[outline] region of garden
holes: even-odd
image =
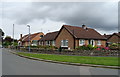
[[[30,46],[30,52],[38,53],[49,54],[56,54],[69,55],[73,55],[88,56],[118,56],[119,51],[117,50],[119,49],[114,49],[113,50],[113,46],[115,47],[114,45],[112,46],[108,47],[103,47],[102,45],[98,47],[94,46],[94,47],[91,45],[85,45],[77,47],[73,50],[65,49],[64,49],[61,47],[58,48],[54,46],[44,46],[38,45],[40,46]],[[17,50],[21,51],[28,52],[29,46],[24,46],[26,47],[17,47]]]
[[[58,61],[63,62],[77,63],[86,64],[92,64],[99,65],[114,66],[120,66],[118,62],[118,57],[102,57],[88,56],[76,56],[62,55],[47,54],[37,54],[22,52],[17,52],[17,54],[26,56],[31,57],[43,59],[48,60]]]
[[[94,47],[91,45],[82,45],[84,46],[76,47],[74,50],[62,49],[62,47],[58,48],[54,46],[30,46],[31,47],[30,52],[28,51],[29,47],[29,46],[21,47],[17,48],[18,51],[17,54],[26,56],[31,57],[43,59],[48,60],[50,60],[64,62],[76,63],[87,64],[103,65],[108,66],[120,66],[118,62],[119,59],[118,54],[119,51],[115,49],[115,50],[109,48],[111,47],[106,47],[100,46],[98,47],[94,46]],[[14,49],[13,47],[12,49]]]

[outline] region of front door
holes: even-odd
[[[93,47],[95,44],[94,40],[89,40],[89,42],[88,40],[89,44],[91,44]]]

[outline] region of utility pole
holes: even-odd
[[[13,25],[13,47],[14,45],[14,23]]]
[[[30,51],[30,25],[27,25],[27,26],[29,29],[29,53]]]

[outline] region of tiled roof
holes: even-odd
[[[111,35],[105,35],[107,34],[103,35],[104,37],[108,39],[110,36],[113,36]]]
[[[48,33],[43,37],[39,40],[41,41],[45,41],[50,40],[55,40],[56,37],[59,31],[55,31],[57,32],[52,32]]]
[[[120,32],[118,33],[113,33],[116,35],[120,37]]]
[[[73,26],[67,25],[63,25],[63,27],[67,29],[75,38],[79,38],[83,39],[81,38],[86,39],[107,39],[105,37],[100,34],[95,30],[90,28],[83,29],[82,27]]]
[[[108,39],[112,37],[114,35],[118,35],[116,36],[120,37],[120,31],[119,33],[115,33],[108,35],[104,34],[106,35],[103,35],[104,37]]]
[[[25,35],[21,38],[18,40],[23,41],[29,41],[29,34],[28,34],[26,35]],[[39,34],[41,33],[42,36],[44,34],[41,32],[37,32],[39,33],[30,34],[30,40],[31,40]],[[36,39],[39,40],[41,38]]]

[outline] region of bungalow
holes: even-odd
[[[55,31],[57,32],[52,32],[48,33],[43,37],[39,40],[39,45],[44,45],[55,46],[56,45],[55,42],[56,44],[56,39],[55,39],[59,31]]]
[[[54,41],[55,43],[54,45],[59,48],[61,46],[62,48],[73,49],[74,49],[79,46],[86,45],[90,44],[94,46],[101,46],[101,45],[105,47],[106,45],[106,38],[100,34],[95,30],[90,28],[88,28],[84,25],[82,25],[82,27],[73,26],[67,25],[63,25],[61,29],[57,33],[55,32],[49,33],[44,36],[40,41],[42,42],[41,44],[46,45],[51,45],[51,42],[49,41]],[[43,43],[42,41],[43,38],[44,40],[44,41]],[[54,39],[49,39],[49,38],[53,38]],[[46,40],[47,38],[49,40]],[[53,34],[56,33],[55,35]],[[46,39],[44,39],[45,37]]]
[[[108,44],[111,43],[120,43],[120,32],[116,33],[111,34],[113,35],[108,35],[104,34],[104,38],[105,36],[107,38],[107,42]]]
[[[45,35],[41,32],[37,32],[39,33],[30,34],[30,45],[34,45],[32,46],[36,45],[34,46],[38,45],[38,41]],[[21,33],[20,37],[22,38],[19,39],[18,44],[21,46],[28,46],[29,44],[29,35],[24,35],[23,37]]]

